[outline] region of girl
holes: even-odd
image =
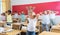
[[[7,19],[7,25],[10,26],[11,26],[12,21],[12,17],[10,9],[9,11],[8,9],[6,17]]]
[[[27,35],[35,35],[36,26],[37,20],[37,18],[33,12],[28,19],[27,19],[29,23],[28,22],[27,31]]]
[[[2,21],[6,21],[6,17],[5,13],[0,14],[3,16],[1,16],[2,18],[1,17]]]

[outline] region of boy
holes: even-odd
[[[49,27],[50,22],[49,15],[48,16],[47,11],[44,11],[42,17],[42,31],[44,31],[46,27],[46,31],[49,31],[50,28]]]
[[[49,14],[51,25],[56,25],[55,21],[56,15],[56,13],[55,12],[50,10],[49,13]]]
[[[13,16],[13,18],[14,18],[18,19],[19,17],[18,12],[16,10]]]
[[[18,19],[19,21],[19,16],[17,11],[16,10],[13,16],[13,22],[19,22]]]
[[[10,26],[11,26],[12,21],[12,17],[10,9],[9,11],[8,9],[6,17],[7,19],[7,25]]]
[[[25,22],[26,17],[25,16],[24,12],[22,10],[21,16],[20,14],[21,22]]]

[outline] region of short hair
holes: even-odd
[[[2,15],[5,15],[5,13],[2,13]]]
[[[8,10],[9,13],[11,13],[11,10]]]

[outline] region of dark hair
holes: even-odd
[[[7,10],[9,11],[7,12],[11,14],[11,10]]]
[[[3,13],[1,14],[5,16],[5,13]]]

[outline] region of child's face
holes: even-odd
[[[42,15],[42,12],[40,12],[40,15]]]
[[[50,14],[52,12],[49,11],[48,13]]]
[[[54,11],[50,12],[53,13],[54,13]]]
[[[44,14],[47,14],[47,11],[45,11]]]

